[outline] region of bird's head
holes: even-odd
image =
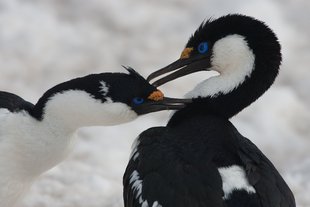
[[[170,110],[183,108],[189,100],[177,99],[165,97],[163,93],[144,79],[140,74],[130,67],[124,67],[129,72],[128,74],[120,73],[111,73],[109,78],[105,78],[101,80],[98,80],[99,84],[99,91],[93,92],[94,96],[102,99],[103,101],[119,103],[125,104],[129,109],[133,111],[138,115],[140,115],[163,110]]]
[[[127,67],[128,73],[108,73],[94,74],[79,78],[74,79],[57,85],[49,90],[43,95],[35,106],[31,114],[38,120],[42,120],[57,121],[72,126],[68,128],[75,129],[84,126],[107,125],[114,125],[130,121],[134,119],[139,115],[164,110],[182,109],[188,102],[188,100],[168,98],[164,97],[163,93],[147,82],[144,78],[131,68]]]
[[[208,20],[202,23],[200,26],[189,39],[179,59],[167,66],[149,75],[147,79],[149,81],[162,76],[152,84],[157,87],[175,79],[199,71],[217,71],[219,75],[205,80],[198,84],[192,91],[187,94],[187,98],[203,98],[215,100],[219,98],[224,101],[223,97],[231,95],[241,94],[244,98],[249,100],[239,106],[243,108],[251,103],[270,87],[278,73],[279,68],[281,61],[280,45],[276,36],[271,29],[262,22],[251,17],[237,14],[232,14],[213,20]],[[234,101],[232,98],[225,101]]]

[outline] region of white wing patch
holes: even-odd
[[[139,203],[141,206],[142,207],[149,207],[148,201],[143,199],[142,194],[143,182],[144,181],[140,179],[140,175],[139,175],[138,171],[134,170],[130,177],[129,183],[131,184],[131,189],[133,190],[133,194],[135,194],[135,198],[138,199]],[[156,201],[150,206],[153,207],[162,207],[162,205],[160,205],[158,201]]]
[[[130,181],[129,181],[132,186],[131,187],[133,191],[134,191],[136,195],[135,198],[138,199],[139,197],[139,203],[143,203],[142,194],[141,196],[142,192],[142,180],[140,180],[140,178],[139,174],[136,170],[134,171],[133,172],[130,177]]]
[[[155,201],[152,206],[153,207],[161,207],[163,206],[159,204],[158,201]]]
[[[235,165],[231,165],[233,166],[219,168],[218,170],[221,176],[223,184],[224,198],[224,199],[228,199],[231,193],[235,190],[244,190],[248,192],[249,193],[256,193],[254,187],[250,185],[246,177],[245,171],[242,167]]]
[[[109,91],[109,87],[108,86],[104,81],[100,81],[100,90],[99,91],[104,95],[102,96],[106,96]]]
[[[140,179],[140,176],[137,170],[133,171],[132,174],[131,173],[129,182],[133,191],[133,194],[135,194],[135,198],[138,199],[139,203],[141,206],[142,207],[149,207],[149,205],[148,201],[143,199],[142,195],[143,181],[144,180]],[[132,145],[132,153],[131,151],[130,159],[132,159],[134,161],[139,157],[138,146],[140,142],[139,137],[137,138],[136,138]],[[162,205],[160,205],[158,201],[156,201],[150,206],[153,207],[162,207]]]

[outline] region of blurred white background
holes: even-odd
[[[299,207],[310,207],[310,94],[310,71],[309,67],[310,49],[310,0],[237,0],[233,1],[215,0],[163,0],[151,1],[133,0],[121,1],[105,0],[0,0],[0,90],[13,92],[34,103],[48,89],[56,84],[78,76],[94,73],[113,71],[124,71],[119,65],[130,65],[146,76],[153,71],[168,64],[178,58],[189,36],[204,19],[232,13],[240,13],[253,16],[264,21],[277,33],[283,48],[283,62],[280,74],[275,84],[262,98],[231,120],[243,134],[248,137],[272,160],[294,192]],[[24,207],[111,207],[122,206],[122,176],[127,163],[132,141],[142,131],[152,126],[164,125],[169,117],[170,112],[161,112],[141,117],[132,123],[114,127],[98,127],[86,128],[79,131],[75,150],[67,160],[42,176],[35,184],[19,206]],[[200,75],[192,75],[166,85],[162,89],[167,95],[180,97],[188,91],[201,79]]]

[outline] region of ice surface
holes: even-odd
[[[58,83],[75,77],[93,73],[111,71],[122,71],[121,64],[132,66],[145,75],[169,63],[178,57],[188,37],[205,18],[214,17],[229,13],[241,13],[256,17],[266,22],[278,35],[283,48],[284,59],[280,75],[271,90],[255,103],[235,117],[233,121],[240,131],[260,147],[278,168],[294,192],[299,207],[310,207],[310,94],[310,72],[309,68],[310,46],[309,35],[310,3],[306,0],[272,0],[250,1],[238,0],[234,1],[214,0],[161,0],[153,1],[131,0],[125,1],[75,0],[0,0],[0,89],[16,93],[29,101],[35,102],[45,90]],[[122,206],[122,177],[130,152],[131,143],[138,134],[149,127],[165,124],[170,112],[161,112],[142,117],[131,123],[115,127],[96,127],[81,129],[78,133],[78,138],[75,150],[67,160],[40,177],[20,205],[20,207],[107,207]],[[191,89],[200,77],[196,74],[167,85],[163,89],[168,95],[181,96]]]

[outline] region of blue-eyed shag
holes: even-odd
[[[194,102],[173,114],[166,127],[153,127],[140,134],[133,146],[133,151],[123,179],[124,189],[123,195],[125,207],[295,207],[294,197],[290,189],[274,166],[262,152],[248,139],[241,135],[229,120],[233,116],[249,105],[262,95],[272,84],[277,76],[281,60],[281,54],[280,45],[274,32],[264,23],[251,17],[234,14],[203,22],[188,41],[179,59],[166,67],[151,74],[147,80],[157,78],[169,72],[169,74],[155,81],[153,85],[158,86],[177,78],[194,72],[213,70],[220,74],[203,81],[185,96]]]
[[[57,85],[46,92],[35,105],[26,101],[20,97],[14,94],[2,91],[0,93],[0,207],[12,207],[22,196],[27,190],[36,177],[53,167],[64,159],[70,151],[75,131],[80,127],[100,125],[115,125],[130,121],[140,115],[161,110],[182,108],[184,104],[177,100],[164,97],[162,93],[153,86],[148,83],[145,79],[132,69],[128,67],[129,74],[123,73],[108,73],[94,74],[79,78],[74,79]]]

